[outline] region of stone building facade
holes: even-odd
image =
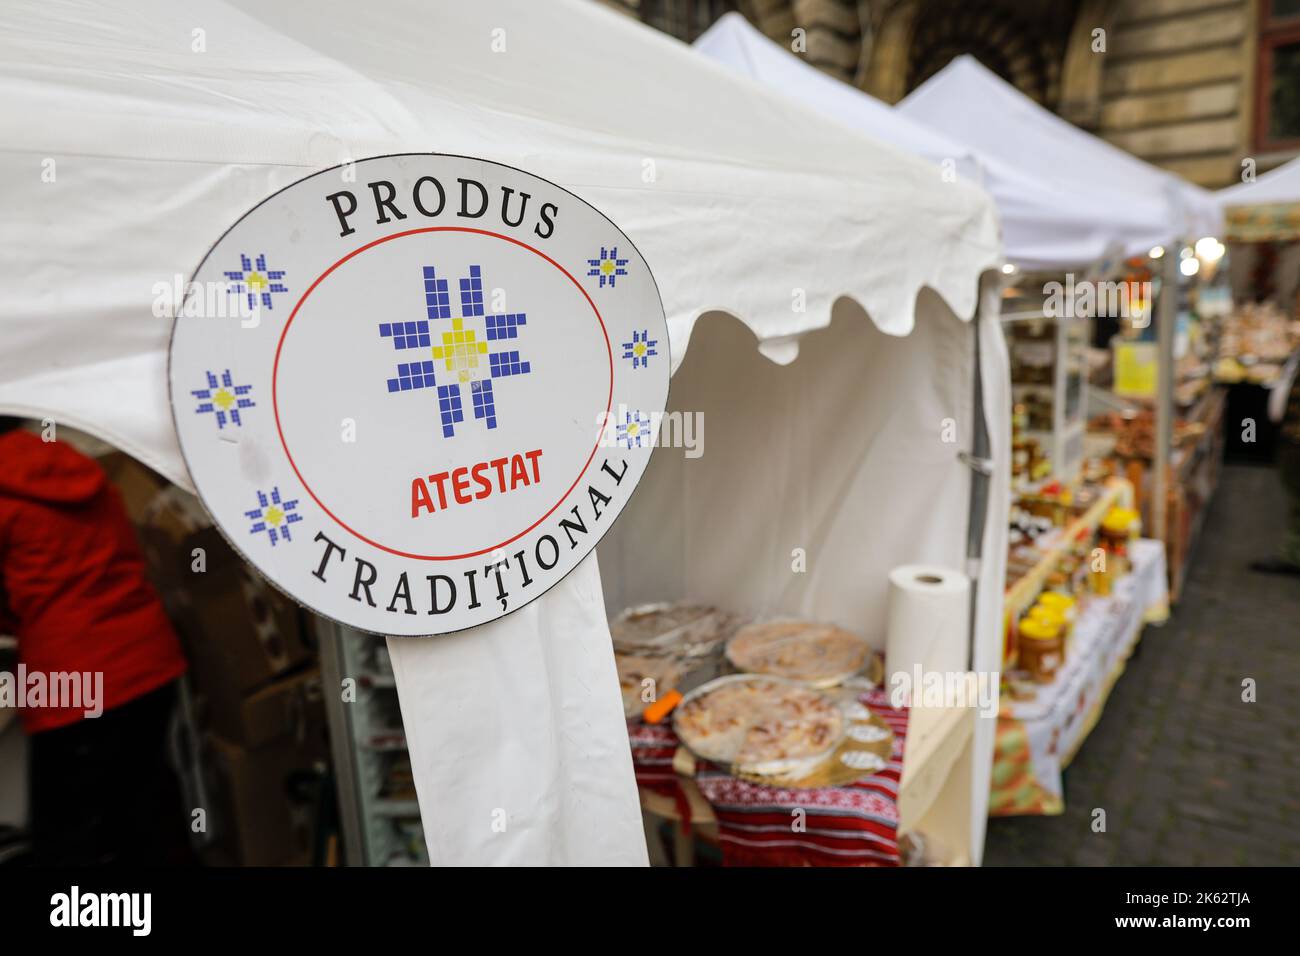
[[[821,69],[890,103],[897,101],[956,56],[968,52],[1049,109],[1140,157],[1214,189],[1240,180],[1244,160],[1261,172],[1300,154],[1300,0],[603,0],[688,43],[726,10],[737,9],[773,40],[789,46],[799,37],[805,58]]]

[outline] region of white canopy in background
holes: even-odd
[[[884,568],[915,559],[962,564],[970,477],[955,455],[974,431],[975,335],[956,320],[976,314],[980,275],[1001,263],[995,209],[983,193],[962,182],[939,184],[932,166],[902,157],[709,64],[678,43],[592,3],[512,0],[432,6],[418,0],[286,0],[272,4],[243,0],[21,0],[0,6],[0,178],[5,211],[0,227],[0,411],[57,419],[100,435],[188,488],[168,409],[164,360],[171,320],[153,310],[158,285],[189,274],[218,235],[262,198],[315,170],[366,155],[424,150],[470,154],[518,166],[573,190],[619,223],[654,269],[668,315],[673,361],[680,364],[702,312],[731,313],[731,347],[707,347],[688,369],[686,399],[709,411],[704,473],[660,450],[666,472],[683,467],[688,487],[646,478],[635,502],[663,501],[667,520],[728,504],[699,483],[724,473],[729,454],[740,467],[785,468],[784,499],[732,519],[773,523],[772,547],[796,537],[836,558],[767,600],[767,606],[820,609],[880,641]],[[642,863],[646,857],[596,563],[591,559],[540,600],[489,626],[436,640],[389,641],[433,862]],[[996,472],[984,527],[975,665],[998,669],[1009,433],[1006,358],[999,331],[988,317],[979,325],[979,364]],[[777,371],[751,353],[792,362],[801,334],[828,326],[836,302],[837,327],[808,341],[854,340],[853,351],[816,349],[789,369],[776,406],[765,389]],[[611,588],[623,594],[666,572],[620,547]],[[688,543],[734,565],[736,577],[767,559],[696,537]],[[986,795],[992,726],[986,727],[975,787]],[[958,423],[960,446],[939,441],[946,417]],[[754,473],[728,472],[749,501]],[[804,480],[828,461],[837,483]],[[823,440],[810,446],[800,432],[812,421]],[[506,810],[508,833],[493,831],[493,813]],[[757,594],[718,588],[716,599]],[[699,333],[714,343],[712,319]]]
[[[909,119],[876,98],[834,78],[803,61],[800,57],[769,39],[739,13],[732,11],[725,14],[696,39],[693,46],[707,57],[824,116],[912,156],[918,156],[937,164],[950,163],[959,175],[979,185],[983,177],[976,151],[920,123]]]
[[[1300,159],[1295,159],[1260,176],[1252,182],[1244,182],[1222,189],[1214,195],[1221,208],[1256,205],[1300,203]]]
[[[695,41],[695,47],[705,55],[831,119],[906,152],[943,166],[950,165],[959,175],[986,188],[999,208],[1006,259],[1024,270],[1060,270],[1084,266],[1108,253],[1112,245],[1137,229],[1144,235],[1149,226],[1144,220],[1112,220],[1099,213],[1095,194],[1073,190],[1067,192],[1049,185],[1023,166],[1009,163],[996,154],[982,152],[974,142],[960,142],[857,89],[823,73],[767,38],[738,13],[727,13]],[[980,109],[997,108],[991,103]]]
[[[1000,160],[1016,175],[1026,174],[1050,187],[1063,203],[1081,203],[1091,214],[1084,240],[1090,237],[1103,248],[1112,240],[1120,242],[1126,254],[1140,254],[1177,236],[1189,239],[1222,234],[1223,218],[1211,192],[1150,164],[1054,115],[968,55],[957,57],[898,104],[899,111],[975,149],[982,158]],[[989,190],[1000,197],[1003,193],[992,183]],[[1016,182],[1006,184],[1014,194]]]

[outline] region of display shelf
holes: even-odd
[[[1171,601],[1177,601],[1181,595],[1191,560],[1203,526],[1208,505],[1217,487],[1223,461],[1225,444],[1224,419],[1227,398],[1217,387],[1208,397],[1202,420],[1206,427],[1196,445],[1179,451],[1171,464],[1175,477],[1169,489],[1168,521],[1172,539],[1167,543],[1167,558]]]
[[[1205,510],[1217,487],[1225,445],[1224,426],[1226,399],[1223,389],[1217,387],[1208,390],[1195,401],[1183,421],[1197,428],[1197,434],[1177,446],[1171,454],[1166,509],[1168,529],[1167,556],[1171,600],[1175,601],[1180,597],[1188,566],[1203,523]],[[1152,460],[1145,456],[1120,454],[1112,451],[1112,457],[1134,487],[1136,506],[1148,520],[1154,484]]]
[[[348,865],[427,865],[418,805],[416,798],[385,793],[395,764],[409,760],[396,697],[395,680],[385,670],[387,652],[384,640],[322,619],[317,624],[323,682],[331,691],[325,694],[346,858]]]
[[[1082,531],[1092,536],[1107,511],[1116,506],[1129,507],[1133,501],[1134,491],[1130,481],[1113,477],[1107,480],[1104,490],[1087,510],[1061,529],[1057,529],[1038,562],[1005,591],[1004,608],[1008,621],[1019,618],[1035,601],[1052,569],[1058,564],[1066,548],[1070,547]]]
[[[1047,455],[1054,477],[1068,481],[1077,475],[1083,460],[1083,448],[1086,425],[1083,396],[1086,383],[1086,320],[1075,318],[1047,318],[1040,311],[1002,315],[1014,376],[1018,368],[1025,376],[1032,371],[1049,377],[1050,381],[1012,381],[1014,402],[1038,404],[1037,416],[1031,414],[1031,421],[1039,420],[1045,425],[1050,417],[1050,426],[1024,430],[1024,436],[1034,438]]]
[[[1110,596],[1091,596],[1081,608],[1070,650],[1064,664],[1050,683],[1039,685],[1031,698],[1022,699],[1003,693],[998,721],[990,816],[1055,815],[1064,810],[1064,791],[1061,775],[1096,724],[1116,683],[1146,624],[1161,621],[1167,615],[1165,561],[1160,542],[1142,538],[1132,545],[1132,571],[1116,582]]]

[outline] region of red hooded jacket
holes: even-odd
[[[158,596],[146,577],[145,562],[119,495],[99,465],[62,442],[45,442],[29,432],[19,430],[0,434],[0,632],[17,635],[19,660],[28,673],[83,672],[103,673],[102,708],[107,711],[158,688],[181,675],[187,669],[178,640]],[[23,708],[23,727],[30,733],[66,726],[84,717],[85,708]]]

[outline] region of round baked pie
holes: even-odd
[[[754,623],[741,628],[727,645],[726,654],[733,666],[744,672],[768,674],[822,686],[833,686],[861,670],[870,656],[870,647],[862,638],[835,625],[796,620],[779,620]]]
[[[846,723],[840,707],[826,694],[798,683],[765,677],[734,676],[718,679],[689,696],[674,712],[674,730],[683,743],[699,757],[730,765],[737,770],[761,774],[782,773],[793,767],[827,757],[843,738]]]
[[[647,649],[666,650],[709,641],[716,641],[725,636],[724,630],[729,616],[708,605],[682,602],[643,605],[627,609],[610,622],[610,633],[616,648],[630,652]]]

